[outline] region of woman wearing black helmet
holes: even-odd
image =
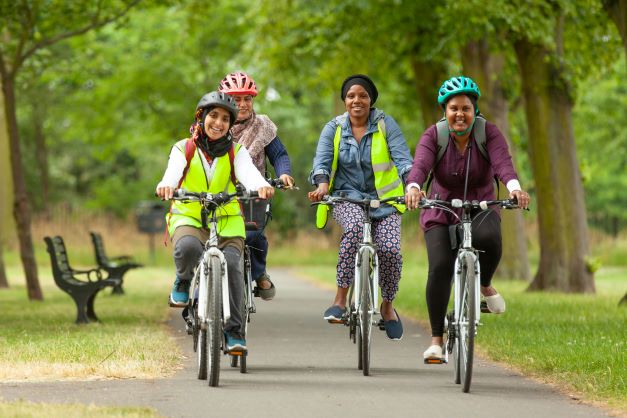
[[[232,141],[230,129],[237,117],[238,109],[232,98],[220,92],[212,92],[203,96],[196,107],[195,122],[190,130],[191,138],[180,140],[172,147],[167,168],[163,177],[156,189],[157,195],[163,199],[170,199],[178,187],[194,192],[221,192],[225,190],[235,190],[234,177],[248,190],[257,190],[261,198],[271,198],[274,191],[254,166],[247,150]],[[203,244],[209,237],[209,232],[202,228],[199,204],[174,201],[167,217],[168,229],[174,249],[173,253],[176,270],[176,277],[170,297],[170,307],[186,307],[189,296],[189,290],[194,268],[203,251]],[[243,217],[236,200],[223,205],[221,221],[218,226],[219,244],[227,261],[229,284],[231,316],[225,327],[227,350],[247,350],[242,319],[242,305],[244,284],[241,263],[245,234]]]
[[[485,122],[485,135],[474,130],[479,113],[477,102],[480,96],[479,88],[469,77],[459,76],[445,81],[439,90],[438,103],[444,108],[445,120],[427,129],[423,134],[416,148],[414,160],[406,188],[406,200],[408,209],[417,209],[420,198],[427,196],[420,187],[432,172],[433,177],[430,198],[438,194],[440,199],[448,200],[465,197],[469,200],[495,200],[494,185],[494,175],[507,186],[511,198],[516,198],[520,207],[527,208],[529,204],[529,195],[522,190],[504,137],[495,125]],[[451,282],[455,259],[455,251],[451,249],[448,226],[457,222],[453,216],[444,211],[428,210],[419,214],[427,248],[429,267],[426,295],[432,334],[431,346],[424,352],[424,359],[442,359],[442,350],[445,313],[450,296]],[[501,248],[500,217],[497,211],[484,211],[473,220],[473,245],[480,250],[481,274],[481,292],[487,303],[488,309],[494,313],[503,313],[505,309],[505,299],[491,286],[491,280],[500,260]],[[481,150],[476,138],[485,136],[485,151]],[[438,131],[444,139],[444,146],[438,144]],[[465,195],[465,178],[468,177],[468,188]],[[468,157],[471,163],[466,173],[466,166]],[[445,150],[438,156],[439,148]]]

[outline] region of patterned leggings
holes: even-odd
[[[400,280],[402,267],[401,242],[401,217],[397,212],[387,217],[372,221],[373,240],[376,246],[379,263],[379,282],[383,300],[388,301],[393,301],[398,290],[398,284]],[[343,230],[339,251],[337,269],[337,283],[339,287],[346,288],[352,283],[355,273],[355,259],[359,245],[362,239],[363,217],[363,210],[358,205],[346,202],[335,204],[333,211],[333,217]]]

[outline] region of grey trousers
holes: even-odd
[[[222,250],[226,259],[229,281],[230,307],[231,315],[225,326],[225,331],[236,338],[244,338],[245,328],[243,321],[244,299],[244,286],[243,263],[242,253],[237,245],[231,245],[228,241]],[[184,235],[177,238],[174,244],[174,260],[176,268],[177,277],[181,280],[192,281],[194,269],[202,255],[204,247],[202,241],[198,237],[190,235]]]

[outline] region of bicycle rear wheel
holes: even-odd
[[[371,336],[372,326],[372,318],[373,306],[372,306],[371,277],[372,271],[371,256],[368,252],[364,254],[360,268],[360,279],[361,283],[359,315],[359,328],[361,336],[360,347],[360,356],[362,360],[362,369],[364,376],[368,376],[370,369]]]
[[[220,370],[220,357],[222,349],[223,333],[222,310],[222,267],[220,259],[214,256],[210,258],[209,273],[209,284],[210,290],[208,304],[208,322],[207,326],[208,354],[207,370],[209,385],[214,387],[218,386]]]
[[[474,259],[471,254],[466,254],[462,260],[462,267],[460,293],[460,311],[458,315],[456,330],[456,346],[455,351],[456,355],[455,364],[456,367],[455,374],[456,383],[461,383],[463,392],[469,392],[472,378],[472,374],[474,355],[474,342],[476,330],[476,299],[475,288],[477,278],[475,274]]]

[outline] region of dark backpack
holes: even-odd
[[[479,151],[486,161],[490,162],[486,141],[486,120],[484,116],[479,113],[476,117],[472,132]],[[447,118],[443,118],[436,123],[437,139],[437,153],[434,168],[438,165],[447,149],[449,142],[449,128]],[[424,190],[428,191],[433,179],[433,168],[429,173]],[[495,175],[495,180],[497,184],[497,196],[498,194],[498,181]]]

